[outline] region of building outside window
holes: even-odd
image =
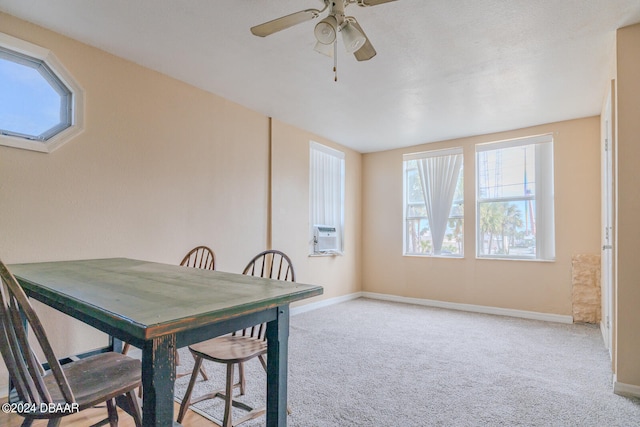
[[[310,141],[310,207],[309,254],[314,255],[342,254],[344,250],[344,211],[345,165],[345,153],[312,141]]]
[[[528,259],[551,260],[555,258],[554,225],[553,167],[553,140],[551,135],[538,136],[476,145],[476,153],[477,235],[476,244],[478,257],[485,258]]]
[[[445,149],[403,155],[404,173],[404,254],[453,257],[462,257],[464,253],[464,213],[463,160],[462,148]]]

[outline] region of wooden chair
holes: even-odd
[[[265,358],[267,352],[266,331],[266,324],[261,324],[225,336],[219,337],[189,346],[191,352],[195,359],[193,373],[197,373],[204,360],[226,364],[226,384],[225,389],[219,390],[191,399],[191,395],[195,384],[195,375],[192,376],[184,397],[181,404],[177,422],[181,423],[189,406],[204,400],[216,398],[224,398],[225,404],[223,427],[232,427],[262,415],[266,412],[266,407],[254,408],[233,399],[233,392],[235,388],[240,388],[240,396],[245,394],[244,362],[258,357],[266,372],[267,368]],[[295,273],[291,261],[287,255],[277,250],[267,250],[255,256],[244,269],[243,274],[287,281],[295,281]],[[233,422],[231,411],[232,405],[248,412],[245,416]],[[234,384],[234,367],[237,363],[239,367],[239,381]]]
[[[215,254],[213,250],[206,246],[197,246],[188,252],[182,260],[180,264],[182,266],[211,270],[215,270]],[[124,343],[122,351],[122,354],[127,354],[130,348],[130,343]],[[200,371],[204,381],[209,379],[203,366]],[[180,364],[179,354],[176,348],[175,358],[177,366]],[[179,378],[188,375],[188,373],[183,373],[179,374],[176,374],[176,378]]]
[[[43,326],[20,285],[4,264],[0,260],[0,350],[21,405],[35,410],[20,413],[25,419],[21,426],[29,426],[37,419],[48,419],[48,427],[54,427],[59,425],[63,417],[106,402],[108,419],[95,425],[109,424],[113,427],[118,425],[118,417],[114,399],[119,396],[124,395],[137,427],[142,427],[140,411],[134,390],[141,385],[141,365],[139,361],[118,353],[111,352],[99,354],[61,365],[55,355],[48,340]],[[46,372],[36,356],[35,350],[39,346],[50,369]],[[33,339],[27,339],[27,324],[32,329]],[[55,410],[50,410],[52,404]]]
[[[180,264],[182,266],[211,270],[215,270],[215,254],[212,249],[206,246],[197,246],[188,252],[183,259]],[[208,380],[208,376],[203,366],[201,366],[199,370],[204,380]],[[175,361],[176,359],[176,365],[180,365],[180,357],[176,349]],[[177,379],[190,374],[188,373],[183,373],[175,375]]]
[[[179,265],[186,266],[203,269],[215,270],[215,253],[209,248],[205,246],[197,246],[187,253]]]

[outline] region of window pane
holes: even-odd
[[[407,203],[420,203],[424,204],[424,197],[417,170],[415,165],[415,161],[412,160],[413,166],[407,169]]]
[[[427,218],[426,217],[426,210],[424,204],[421,204],[417,205],[410,205],[408,206],[407,215],[408,218],[421,217]]]
[[[428,222],[426,218],[420,218],[418,219],[413,219],[407,220],[406,227],[407,235],[406,239],[407,243],[407,253],[416,254],[430,254],[432,250],[431,236],[429,232]]]
[[[480,215],[479,228],[480,234],[479,255],[498,255],[524,257],[536,257],[535,201],[529,200],[527,201],[505,202],[484,202],[479,204]]]
[[[463,255],[463,224],[464,220],[461,218],[450,218],[448,222],[444,240],[442,247],[441,255]]]
[[[481,152],[478,153],[478,196],[482,199],[488,199],[511,198],[535,195],[535,145],[522,146]]]
[[[38,70],[26,65],[0,58],[0,105],[0,129],[13,133],[34,137],[39,137],[51,129],[62,124],[70,125],[70,123],[61,123],[67,121],[66,109],[67,96],[62,96]]]
[[[452,218],[463,218],[464,214],[464,204],[462,200],[454,200],[453,204],[452,204],[450,216]]]
[[[411,154],[409,159],[404,160],[405,176],[404,184],[405,196],[405,254],[414,255],[463,256],[464,197],[462,156],[461,149],[455,149],[445,153],[435,151],[415,154]],[[429,212],[439,216],[440,226],[431,227]],[[430,209],[426,206],[423,179],[427,181],[428,194],[431,202]],[[434,238],[434,233],[440,245],[434,245]],[[427,161],[422,162],[422,153]],[[438,175],[447,179],[439,180]],[[445,209],[443,214],[441,208]]]
[[[553,142],[550,135],[495,143],[498,148],[491,149],[491,144],[476,145],[477,155],[477,255],[487,257],[516,258],[527,258],[551,260],[555,258],[553,180]]]

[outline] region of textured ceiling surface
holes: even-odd
[[[347,6],[346,13],[355,16],[379,54],[372,59],[359,63],[338,44],[338,81],[334,83],[333,60],[314,51],[315,40],[313,30],[318,18],[264,38],[253,36],[248,28],[266,21],[307,8],[322,8],[322,0],[0,0],[0,10],[109,52],[221,96],[266,115],[320,135],[361,152],[371,152],[459,137],[500,131],[599,114],[614,58],[615,29],[640,21],[640,0],[400,0],[373,7]]]

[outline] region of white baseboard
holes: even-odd
[[[480,313],[506,316],[568,324],[573,324],[573,316],[543,313],[504,308],[458,303],[416,298],[405,297],[386,294],[367,292],[361,292],[362,297],[397,302],[419,305],[441,308]]]
[[[615,374],[613,377],[613,389],[614,393],[623,396],[631,397],[640,398],[640,386],[622,383],[618,381]]]
[[[573,320],[572,316],[535,312],[520,310],[495,307],[458,303],[407,297],[393,295],[368,292],[358,292],[350,294],[327,299],[291,308],[290,314],[294,315],[321,308],[362,297],[381,300],[449,309],[464,311],[506,316],[559,323],[572,324]]]
[[[362,297],[382,300],[449,309],[522,318],[560,323],[573,323],[573,316],[568,316],[501,308],[495,307],[456,303],[425,299],[414,298],[368,292],[356,292],[354,293],[332,298],[322,300],[291,308],[290,315],[295,315],[355,299]],[[616,382],[614,381],[614,393],[640,397],[640,387]],[[0,387],[0,398],[6,397],[6,385],[2,384]]]
[[[325,307],[347,301],[355,299],[362,297],[362,292],[357,292],[355,293],[349,294],[337,297],[326,299],[291,308],[290,311],[290,315],[295,315]]]

